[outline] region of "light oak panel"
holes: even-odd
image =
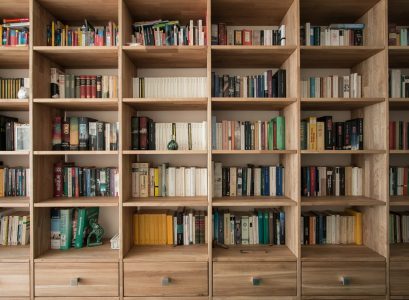
[[[30,290],[29,286],[30,280],[30,268],[29,263],[0,263],[0,297],[9,297],[26,296],[30,296]]]
[[[1,46],[0,44],[0,69],[4,68],[5,69],[11,68],[16,69],[29,69],[29,49],[25,46],[11,47]],[[0,10],[1,12],[1,7]]]
[[[2,15],[2,17],[7,18],[15,18],[28,17],[29,15],[29,1],[27,0],[4,0],[0,2],[0,11]]]

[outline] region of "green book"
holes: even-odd
[[[269,242],[269,212],[267,211],[264,212],[263,221],[263,238],[264,244],[268,244]]]
[[[276,124],[277,138],[276,136],[277,148],[279,150],[285,150],[285,118],[282,116],[277,116],[277,117],[273,119]]]
[[[99,212],[99,207],[92,207],[90,208],[80,208],[78,211],[78,218],[77,229],[74,246],[76,248],[82,248],[89,232],[90,227],[89,222],[92,218],[98,220]]]
[[[71,247],[72,233],[72,209],[61,209],[60,212],[60,224],[61,242],[60,249],[65,250],[69,249]]]
[[[263,213],[260,209],[258,212],[258,226],[259,240],[259,244],[264,244],[264,239],[263,228],[264,230],[263,221]]]

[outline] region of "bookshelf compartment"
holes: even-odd
[[[139,111],[148,111],[146,110],[155,111],[166,111],[201,110],[207,110],[208,100],[207,98],[126,98],[122,101],[135,109]]]
[[[267,296],[296,296],[297,292],[297,286],[296,273],[297,267],[295,262],[252,262],[246,261],[244,265],[243,262],[217,262],[213,263],[213,292],[214,296]]]
[[[386,275],[385,262],[354,262],[352,263],[343,261],[341,262],[302,262],[302,295],[328,296],[371,295],[386,295]]]
[[[294,262],[298,259],[295,256],[287,246],[255,245],[250,246],[248,245],[234,245],[230,246],[226,249],[219,247],[213,248],[213,262],[257,262]]]
[[[73,296],[93,296],[97,297],[118,296],[119,292],[119,267],[118,263],[72,263],[35,263],[35,280],[34,284],[35,292],[35,296],[53,297],[70,295]]]
[[[0,263],[0,297],[17,297],[30,296],[30,266],[28,262],[26,263]]]
[[[131,248],[124,258],[124,263],[155,262],[171,262],[175,263],[180,262],[208,262],[208,252],[207,245],[201,244],[202,245],[176,246],[135,246]]]
[[[389,56],[389,67],[392,68],[405,68],[409,67],[409,61],[408,57],[409,53],[409,47],[407,46],[389,46],[389,52],[388,50]]]
[[[8,46],[10,47],[0,45],[0,68],[3,69],[13,68],[14,69],[29,69],[29,50],[28,46]]]
[[[208,262],[176,262],[172,263],[156,262],[142,262],[136,263],[124,262],[124,297],[135,296],[155,296],[159,297],[164,296],[182,297],[195,296],[204,296],[208,295]]]
[[[409,262],[405,261],[406,262],[390,261],[390,294],[394,296],[400,296],[409,295]]]
[[[118,111],[118,98],[108,98],[104,99],[98,98],[70,98],[56,99],[50,98],[48,99],[34,99],[33,103],[43,104],[43,105],[63,110],[84,111]]]

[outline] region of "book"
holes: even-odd
[[[314,26],[307,22],[306,24],[301,26],[300,32],[301,38],[301,45],[312,46],[364,46],[364,40],[363,38],[364,34],[365,24],[361,23],[354,23],[350,24],[346,23],[342,24],[332,24],[325,26]]]
[[[301,97],[304,98],[362,98],[362,75],[355,73],[351,73],[350,75],[344,76],[332,75],[324,77],[313,77],[303,78],[301,81]]]
[[[71,247],[72,233],[72,210],[73,209],[70,208],[66,209],[61,209],[60,212],[60,222],[59,226],[60,232],[60,243],[61,241],[60,248],[62,250],[66,250],[70,248]]]

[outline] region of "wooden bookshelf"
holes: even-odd
[[[240,197],[229,197],[213,198],[212,203],[213,207],[270,207],[291,206],[295,206],[298,204],[293,200],[283,196],[275,196],[269,197],[265,196],[259,197],[253,196],[255,197],[246,197],[242,196]]]
[[[214,249],[213,254],[213,261],[218,262],[245,262],[249,260],[258,262],[281,261],[297,261],[296,256],[285,246],[271,246],[269,245],[253,246],[237,245],[239,246],[232,245],[234,246],[230,246],[226,249],[218,247]]]
[[[367,261],[379,261],[384,262],[385,258],[369,248],[364,246],[354,245],[311,245],[307,246],[302,246],[302,256],[301,260],[304,262],[309,261],[329,261],[327,262],[336,261],[352,261],[356,262]]]
[[[27,245],[23,246],[0,246],[0,263],[28,263],[30,260],[30,245]]]
[[[30,200],[29,197],[3,197],[1,198],[0,199],[0,208],[29,208],[30,204]]]
[[[183,110],[207,110],[208,98],[124,98],[123,101],[124,103],[128,104],[137,110],[147,110],[170,111],[174,110],[178,111]]]
[[[93,207],[97,206],[102,207],[114,207],[118,206],[118,197],[88,197],[70,198],[66,198],[62,197],[60,198],[54,198],[45,200],[40,202],[34,203],[34,207]]]
[[[46,105],[54,108],[74,111],[78,110],[85,111],[118,111],[118,98],[101,99],[97,98],[93,99],[86,99],[76,98],[70,99],[66,98],[64,99],[34,99],[33,102],[36,103]]]
[[[302,197],[302,201],[301,205],[306,207],[311,206],[383,206],[387,203],[383,201],[362,196],[342,196],[338,197],[332,196],[323,196],[319,197]]]
[[[124,202],[122,206],[129,207],[184,207],[182,206],[191,207],[206,207],[208,204],[207,197],[148,197],[146,198],[131,198]]]
[[[28,111],[29,109],[29,101],[24,99],[23,100],[17,99],[0,99],[0,110],[3,111]]]
[[[191,262],[200,261],[208,261],[207,247],[204,245],[195,245],[191,246],[144,246],[134,247],[128,252],[124,258],[124,262],[155,262],[159,261],[166,262],[180,262],[193,261]]]
[[[351,110],[358,109],[375,104],[384,102],[386,100],[383,98],[367,98],[369,99],[361,98],[302,98],[301,101],[301,108],[307,110],[337,111]]]
[[[27,46],[10,47],[6,46],[0,46],[0,64],[2,68],[28,69],[29,67],[29,50]]]

